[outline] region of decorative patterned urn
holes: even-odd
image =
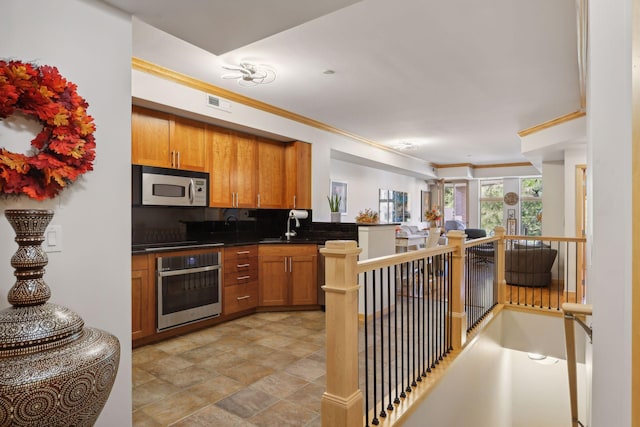
[[[41,247],[45,230],[54,215],[52,210],[6,210],[4,214],[17,234],[15,240],[20,246],[11,259],[11,266],[15,268],[16,282],[9,292],[8,300],[12,307],[0,311],[0,426],[93,426],[109,395],[115,379],[119,363],[120,347],[118,339],[114,336],[98,329],[85,327],[81,317],[67,308],[47,302],[51,295],[50,290],[43,278],[48,259]]]

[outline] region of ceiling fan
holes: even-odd
[[[276,77],[276,73],[274,69],[268,66],[262,64],[258,65],[247,62],[240,62],[239,66],[231,65],[223,65],[222,68],[233,72],[221,75],[221,78],[226,79],[237,79],[237,83],[241,86],[247,87],[270,83],[274,81]]]

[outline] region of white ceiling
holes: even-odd
[[[135,56],[215,85],[322,122],[384,145],[392,146],[400,141],[415,141],[424,145],[405,154],[438,164],[457,163],[488,164],[527,161],[521,152],[518,131],[578,110],[579,102],[575,0],[488,0],[483,2],[454,0],[365,0],[359,1],[335,0],[236,0],[232,1],[182,0],[103,0],[135,16],[133,30],[133,52]],[[243,60],[268,64],[278,71],[277,79],[272,84],[247,88],[240,87],[233,80],[221,79],[223,64],[236,64]],[[326,69],[336,70],[334,75],[323,74]]]

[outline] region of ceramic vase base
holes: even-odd
[[[44,239],[44,232],[53,215],[53,210],[6,210],[5,215],[15,231],[19,248],[11,259],[11,264],[15,269],[16,282],[9,292],[9,302],[14,306],[0,311],[0,427],[11,426],[90,426],[94,425],[111,391],[118,370],[120,354],[120,344],[116,337],[102,330],[85,327],[82,317],[65,307],[48,303],[51,291],[43,279],[44,269],[48,262],[46,254],[40,246]]]

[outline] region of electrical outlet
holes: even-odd
[[[52,252],[62,252],[62,230],[61,225],[50,225],[46,230],[44,234],[45,239],[42,245],[44,251],[49,253]]]

